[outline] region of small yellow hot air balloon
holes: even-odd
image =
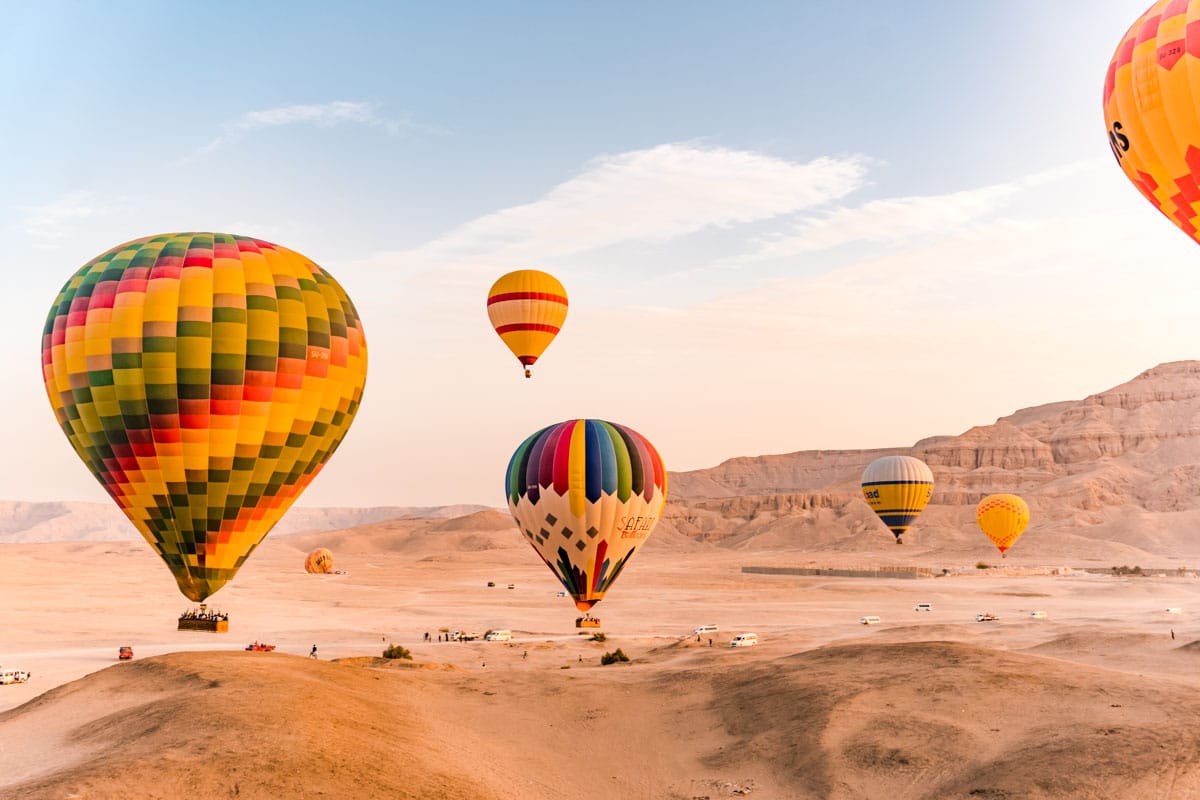
[[[1193,239],[1200,242],[1200,115],[1196,100],[1200,93],[1200,41],[1196,35],[1200,22],[1200,5],[1186,0],[1159,0],[1134,22],[1119,43],[1107,71],[1103,91],[1104,114],[1111,149],[1126,176],[1151,204]]]
[[[568,301],[564,287],[557,279],[545,272],[527,269],[508,273],[497,280],[490,289],[487,301],[488,316],[497,334],[525,367],[525,377],[532,377],[529,369],[543,353],[561,329],[567,315]]]
[[[318,547],[308,554],[305,560],[305,571],[311,574],[327,574],[333,572],[333,557],[331,551],[323,547]]]
[[[864,499],[894,535],[897,544],[903,544],[901,537],[915,521],[931,499],[933,487],[933,476],[929,466],[919,459],[908,456],[883,456],[871,462],[864,471],[861,482]]]
[[[1030,521],[1030,510],[1025,501],[1017,495],[1009,494],[993,494],[982,499],[976,509],[976,517],[978,525],[982,531],[1000,551],[1002,558],[1006,557],[1006,552],[1023,533]]]

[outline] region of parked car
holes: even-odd
[[[245,651],[262,652],[268,652],[276,650],[276,645],[255,641],[245,647]]]
[[[131,646],[119,646],[118,659],[121,660],[130,660],[134,657],[133,651]]]
[[[995,621],[999,619],[999,617],[989,612],[982,613],[977,613],[975,619],[980,622],[987,621]]]
[[[867,615],[862,617],[858,620],[860,624],[866,625],[879,624],[881,623],[881,617],[874,615]]]
[[[510,630],[494,630],[487,633],[484,637],[485,641],[509,641],[513,638]]]
[[[487,583],[487,587],[490,588],[494,588],[496,584],[495,583],[494,581],[488,581]]]
[[[923,602],[921,603],[917,603],[913,610],[919,612],[932,612],[932,603]]]
[[[707,624],[698,626],[694,630],[692,634],[698,636],[717,633],[719,629],[716,624]]]
[[[745,647],[756,646],[758,643],[758,638],[756,633],[743,633],[735,635],[730,643],[730,647]]]
[[[1035,610],[1030,613],[1030,617],[1036,619],[1045,619],[1048,615],[1046,611],[1039,610]]]

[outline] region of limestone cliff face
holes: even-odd
[[[869,461],[886,454],[910,454],[929,463],[937,480],[933,501],[917,526],[964,546],[974,541],[973,507],[984,495],[995,492],[1019,492],[1030,504],[1035,516],[1028,535],[1059,536],[1059,541],[1107,537],[1149,555],[1165,558],[1200,557],[1200,539],[1184,529],[1200,509],[1200,361],[1167,363],[1146,371],[1129,382],[1078,401],[1066,401],[1020,410],[989,425],[975,427],[959,435],[925,438],[908,449],[817,451],[734,459],[711,469],[671,474],[672,517],[680,528],[713,541],[732,541],[754,528],[766,529],[824,515],[847,535],[861,526],[870,536],[882,528],[863,515],[858,495],[858,478]],[[830,534],[812,537],[808,544],[830,543]]]

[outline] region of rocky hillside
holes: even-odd
[[[973,507],[984,494],[1015,491],[1029,501],[1034,519],[1024,539],[1012,550],[1012,557],[1130,563],[1159,563],[1200,558],[1200,475],[1200,361],[1162,364],[1119,386],[1078,401],[1059,402],[1023,410],[960,435],[925,438],[906,450],[812,451],[731,460],[709,469],[671,475],[672,504],[665,523],[679,532],[732,547],[862,552],[865,536],[874,552],[887,552],[891,538],[859,498],[859,478],[865,466],[880,455],[909,454],[928,462],[937,480],[933,502],[905,540],[908,545],[966,557],[990,555],[974,525]]]

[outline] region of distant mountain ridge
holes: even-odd
[[[84,502],[36,502],[0,501],[0,543],[29,543],[63,541],[140,541],[140,535],[116,505]],[[400,518],[445,519],[460,517],[489,509],[480,505],[461,504],[444,506],[414,507],[386,506],[362,508],[320,508],[292,507],[270,534],[280,536],[309,532],[338,530]]]
[[[860,551],[890,541],[860,497],[859,480],[865,465],[881,455],[910,454],[927,462],[935,474],[934,500],[904,541],[917,546],[934,546],[946,553],[998,555],[981,547],[973,516],[974,505],[986,494],[1001,492],[1021,493],[1033,510],[1033,523],[1012,555],[1028,550],[1048,558],[1142,559],[1200,559],[1200,457],[1200,361],[1159,364],[1126,383],[1078,401],[1056,402],[1023,410],[958,435],[924,438],[909,448],[815,451],[732,459],[712,468],[671,474],[671,503],[664,523],[687,535],[731,547]]]

